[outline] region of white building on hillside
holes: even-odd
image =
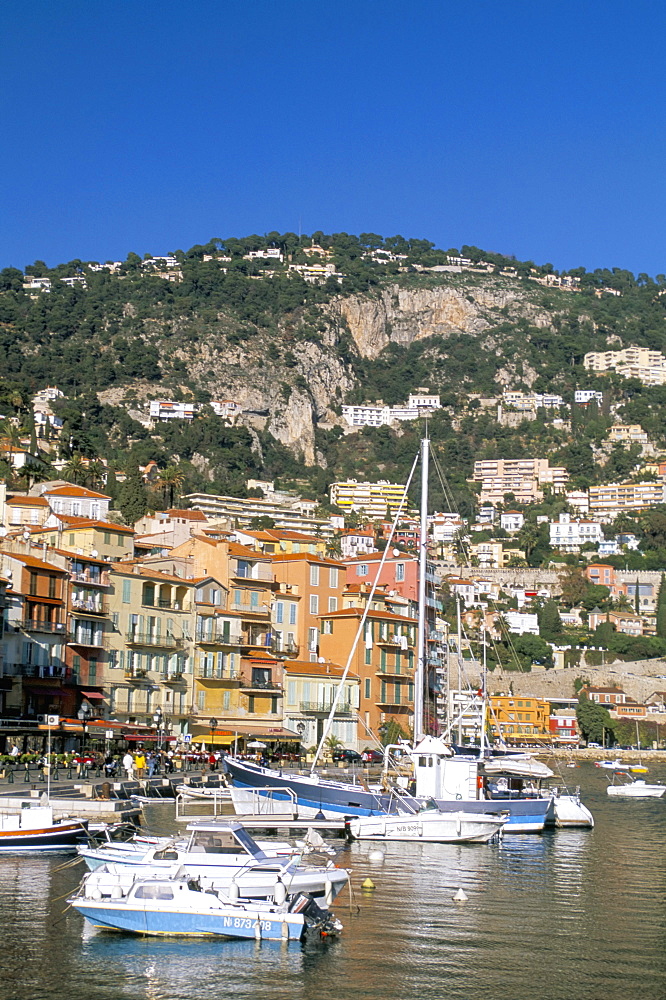
[[[603,530],[600,522],[591,520],[576,519],[567,513],[561,513],[556,522],[549,522],[550,542],[552,547],[564,552],[578,552],[583,544],[590,543],[598,545],[604,540]]]

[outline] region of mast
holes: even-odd
[[[481,728],[480,735],[480,748],[479,757],[483,759],[485,748],[486,703],[486,690],[487,668],[487,660],[486,631],[484,626],[481,633],[483,644],[483,661],[482,684]]]
[[[417,662],[414,687],[414,736],[415,740],[424,734],[424,693],[426,673],[426,600],[427,550],[428,484],[429,462],[429,442],[427,429],[421,443],[421,499],[420,522],[419,553],[418,621],[417,632]]]
[[[456,603],[457,607],[457,647],[458,669],[458,693],[459,703],[461,707],[458,717],[458,734],[457,739],[460,746],[462,743],[462,638],[461,615],[461,598],[460,593],[456,594],[457,599]]]

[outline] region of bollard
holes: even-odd
[[[8,783],[14,783],[14,767],[15,766],[11,765],[8,770]]]
[[[52,776],[52,780],[54,781],[58,781],[60,776],[59,777],[59,772],[58,763],[56,762],[53,767]]]
[[[25,766],[24,779],[24,783],[30,783],[29,765],[26,761]]]
[[[101,768],[101,764],[99,762],[96,766],[96,770],[95,774],[98,779],[102,776]]]
[[[67,777],[70,782],[73,778],[73,764],[70,760],[70,762],[68,766],[68,772]]]
[[[40,767],[39,770],[39,776],[38,781],[43,783],[46,779],[45,778],[45,774],[46,768],[44,767]]]
[[[89,776],[89,769],[87,764],[82,764],[81,767],[80,776],[82,780],[87,780]]]

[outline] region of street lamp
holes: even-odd
[[[87,729],[88,723],[92,717],[93,711],[89,703],[84,701],[78,711],[77,715],[83,726],[83,731],[82,752],[85,752],[87,737]]]
[[[219,721],[213,717],[209,721],[209,726],[211,730],[211,748],[213,745],[213,741],[214,731],[217,727]]]
[[[160,706],[157,706],[153,716],[153,720],[157,729],[157,739],[158,737],[157,749],[161,751],[162,741],[162,730],[163,712]]]

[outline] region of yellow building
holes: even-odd
[[[316,746],[321,738],[342,678],[343,667],[338,664],[294,660],[285,663],[285,690],[284,723],[287,728],[299,732],[302,745],[308,747]],[[357,721],[360,681],[358,675],[350,671],[340,691],[330,734],[340,740],[345,747],[357,750],[360,737],[357,733]]]
[[[404,484],[396,484],[385,481],[381,481],[374,483],[350,480],[330,484],[330,502],[345,512],[358,511],[364,513],[371,519],[384,519],[390,512],[398,509],[403,500],[405,489]]]
[[[550,703],[545,700],[531,697],[507,695],[494,695],[489,698],[488,723],[491,739],[502,739],[508,743],[531,743],[550,740]]]
[[[132,557],[134,529],[111,522],[61,514],[51,514],[40,528],[32,530],[33,539],[44,541],[53,548],[66,549],[71,552],[103,559],[118,560]]]

